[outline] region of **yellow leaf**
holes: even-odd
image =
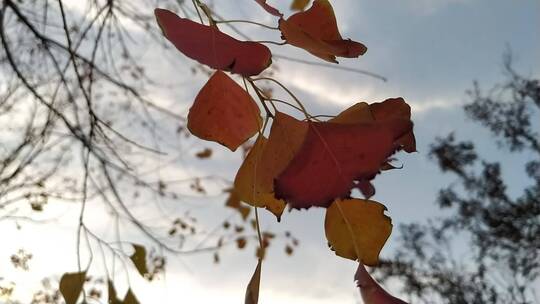
[[[263,190],[261,184],[261,180],[257,178],[258,172],[261,168],[261,159],[267,140],[263,136],[259,136],[238,171],[234,183],[234,192],[238,195],[239,199],[255,207],[264,207],[274,214],[279,219],[285,207],[285,202],[281,200],[277,200],[272,193]]]
[[[364,265],[374,266],[378,264],[379,254],[390,234],[392,229],[391,219],[383,213],[387,208],[378,202],[359,199],[346,199],[344,200],[335,200],[327,210],[325,221],[325,233],[332,250],[334,250],[337,255],[348,259],[361,261]]]

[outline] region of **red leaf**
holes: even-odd
[[[269,13],[273,15],[278,17],[282,17],[283,15],[280,11],[275,8],[271,6],[266,3],[266,0],[254,0]]]
[[[404,99],[400,97],[397,98],[390,98],[378,103],[368,104],[364,102],[358,103],[350,107],[331,120],[331,122],[348,123],[364,123],[376,121],[382,122],[394,119],[411,119],[411,109]],[[399,143],[406,152],[411,153],[416,151],[416,146],[414,134],[411,129],[411,131],[401,137],[398,141]]]
[[[354,58],[364,54],[368,50],[363,44],[349,39],[344,40],[339,32],[333,9],[328,0],[315,0],[311,8],[303,12],[296,13],[287,19],[280,19],[279,26],[284,40],[290,44],[304,49],[316,56],[327,61],[337,63],[336,56],[343,57]]]
[[[154,13],[161,28],[166,38],[174,44],[177,49],[187,56],[214,69],[230,71],[245,76],[250,76],[259,74],[271,64],[271,52],[267,47],[259,43],[246,41],[240,41],[222,32],[216,26],[206,26],[178,16],[172,12],[164,9],[155,9]]]
[[[368,183],[379,171],[390,155],[394,153],[399,146],[395,141],[413,128],[411,120],[396,119],[383,122],[376,122],[365,124],[343,124],[328,122],[310,122],[307,134],[301,148],[285,169],[275,181],[275,198],[286,200],[292,208],[308,208],[312,206],[328,207],[335,199],[348,197],[353,187],[358,187],[358,183]]]
[[[370,275],[365,268],[363,264],[360,263],[354,278],[360,290],[361,295],[363,300],[365,304],[407,304],[407,303],[391,295],[382,288]]]
[[[196,136],[203,139],[217,142],[225,146],[234,151],[244,142],[258,132],[261,125],[260,111],[256,104],[249,94],[233,80],[223,72],[218,70],[211,77],[198,94],[188,114],[188,129]]]

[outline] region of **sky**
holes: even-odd
[[[438,190],[454,180],[451,176],[441,174],[433,161],[428,160],[429,146],[435,138],[455,131],[457,138],[473,140],[481,153],[489,160],[503,160],[503,173],[511,180],[510,191],[516,194],[526,181],[520,172],[526,157],[519,155],[510,156],[493,148],[489,133],[464,116],[461,107],[468,100],[465,92],[477,79],[482,87],[489,88],[502,80],[502,56],[507,50],[512,50],[516,70],[525,76],[540,77],[540,2],[536,0],[505,1],[501,0],[332,0],[342,36],[363,42],[368,46],[368,54],[358,59],[340,59],[340,65],[374,72],[389,78],[384,82],[358,74],[275,59],[273,63],[279,67],[275,76],[292,90],[316,114],[335,114],[358,101],[377,102],[388,98],[402,96],[412,107],[415,134],[418,142],[418,153],[397,155],[404,168],[377,177],[375,184],[379,190],[374,198],[387,206],[395,228],[402,223],[427,220],[439,215],[434,200]],[[286,212],[281,223],[276,223],[272,216],[262,214],[262,227],[292,231],[301,244],[291,257],[284,256],[282,246],[272,246],[264,263],[259,303],[296,303],[300,304],[337,303],[361,303],[352,278],[356,263],[337,257],[327,246],[323,228],[324,211],[312,210]],[[256,265],[252,252],[231,249],[221,255],[221,264],[211,264],[211,256],[204,254],[187,257],[170,257],[166,275],[155,282],[150,283],[131,275],[131,283],[142,303],[242,303],[245,287]],[[74,246],[47,246],[52,239],[58,244],[73,244],[75,222],[68,220],[74,211],[61,207],[52,212],[65,212],[59,222],[41,229],[38,236],[30,227],[18,231],[12,224],[0,223],[0,227],[7,239],[0,249],[0,261],[6,261],[14,250],[22,247],[36,253],[31,263],[33,273],[15,272],[8,263],[0,262],[0,274],[12,271],[19,285],[33,288],[38,282],[36,273],[64,272],[75,267],[74,260],[64,258],[73,255]],[[155,99],[185,113],[205,80],[202,76],[190,77],[186,60],[179,53],[173,64],[160,62],[160,53],[152,53],[150,47],[144,59],[155,64],[150,74],[177,87],[169,92],[150,92]],[[197,172],[203,175],[217,172],[232,179],[241,161],[241,153],[233,154],[210,142],[199,145],[216,150],[213,158],[205,163],[197,162],[163,173],[175,176]],[[251,0],[214,0],[215,7],[224,18],[252,20],[271,25],[276,23],[276,19],[268,15]],[[317,61],[304,51],[288,46],[270,46],[273,53]],[[279,42],[279,33],[248,26],[240,26],[250,36]],[[391,236],[381,256],[389,256],[397,244],[397,233]],[[267,0],[289,15],[288,0]],[[204,210],[210,223],[221,216],[215,209]],[[206,199],[211,203],[222,204],[223,197]],[[19,292],[24,297],[23,287]]]

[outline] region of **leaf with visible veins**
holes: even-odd
[[[336,255],[353,260],[360,260],[363,264],[374,266],[378,264],[379,254],[391,233],[392,228],[391,219],[383,213],[387,208],[378,202],[358,199],[335,200],[326,211],[325,224],[325,234],[331,249],[335,251]]]
[[[203,139],[217,142],[225,146],[234,151],[243,143],[258,132],[262,124],[259,108],[249,94],[225,73],[221,71],[216,71],[200,91],[197,96],[194,103],[189,111],[188,118],[188,129],[196,136]]]
[[[369,182],[379,172],[381,167],[387,160],[400,146],[395,141],[412,129],[412,121],[403,119],[395,119],[382,122],[378,122],[354,124],[342,124],[330,122],[308,122],[308,130],[302,145],[295,156],[275,180],[274,190],[276,198],[285,200],[293,208],[308,208],[312,206],[327,207],[336,199],[348,197],[352,188],[357,187],[364,191],[364,195],[368,197],[372,195]]]

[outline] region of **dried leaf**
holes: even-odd
[[[364,54],[368,50],[363,44],[349,39],[343,39],[339,32],[333,8],[328,0],[315,0],[311,8],[303,12],[296,13],[288,18],[279,20],[279,28],[282,33],[282,37],[288,43],[303,49],[322,59],[330,62],[337,63],[336,56],[341,57],[354,58]]]
[[[373,266],[378,264],[379,254],[390,234],[392,229],[391,219],[384,214],[386,207],[378,202],[358,199],[348,199],[346,200],[337,200],[326,210],[325,225],[325,233],[331,249],[335,251],[336,255],[353,260],[359,260],[364,264]]]
[[[194,103],[189,111],[188,118],[188,127],[192,134],[202,139],[217,142],[225,146],[234,151],[243,143],[257,132],[261,126],[262,121],[260,115],[260,110],[250,95],[233,80],[222,71],[216,71],[200,91],[197,96]]]
[[[216,26],[208,26],[194,22],[188,19],[181,18],[172,12],[164,9],[156,9],[154,12],[158,23],[166,38],[174,44],[177,49],[185,55],[201,63],[209,66],[214,69],[230,71],[245,76],[249,76],[258,75],[271,64],[271,52],[267,47],[257,42],[245,41],[240,41],[222,32]]]
[[[76,304],[79,297],[83,289],[84,284],[86,279],[86,272],[78,272],[76,273],[67,273],[63,274],[60,280],[59,284],[59,288],[60,292],[64,298],[66,304]]]
[[[266,3],[266,0],[254,0],[269,13],[275,16],[280,17],[284,15],[280,12],[280,11],[275,8],[271,6]]]
[[[123,301],[123,304],[140,304],[140,303],[131,289],[132,288],[129,288],[125,297]]]
[[[257,264],[256,269],[247,287],[247,288],[245,296],[245,304],[256,304],[258,303],[259,293],[261,270],[262,261],[263,260],[259,259]]]
[[[117,293],[113,283],[111,280],[109,280],[107,281],[108,289],[108,300],[107,304],[122,304],[123,302],[119,299],[117,297]]]
[[[144,277],[145,278],[147,278],[149,274],[149,270],[148,270],[146,258],[147,254],[145,247],[142,246],[137,244],[132,244],[133,248],[134,248],[134,252],[130,257],[140,275]]]
[[[357,187],[361,190],[370,189],[369,181],[374,178],[388,158],[394,153],[399,146],[395,141],[413,128],[410,120],[395,119],[391,121],[355,124],[341,124],[329,122],[310,122],[308,130],[301,148],[292,160],[275,181],[275,198],[285,199],[292,208],[308,208],[312,206],[327,207],[336,199],[347,197],[353,187]],[[372,193],[364,191],[364,195],[369,197]]]
[[[354,278],[358,287],[359,287],[362,298],[365,304],[407,304],[407,303],[391,295],[382,288],[370,275],[362,264],[360,263]]]
[[[200,159],[206,159],[211,157],[213,151],[209,148],[205,148],[205,149],[196,153],[195,156]]]
[[[310,0],[294,0],[291,5],[291,9],[294,10],[303,11],[307,6],[308,5]]]
[[[241,200],[255,207],[264,207],[274,214],[279,220],[285,208],[285,202],[281,200],[277,200],[272,193],[263,190],[259,179],[257,179],[257,173],[261,168],[262,153],[267,141],[265,137],[260,135],[239,169],[235,178],[234,185],[234,190],[238,195]]]

